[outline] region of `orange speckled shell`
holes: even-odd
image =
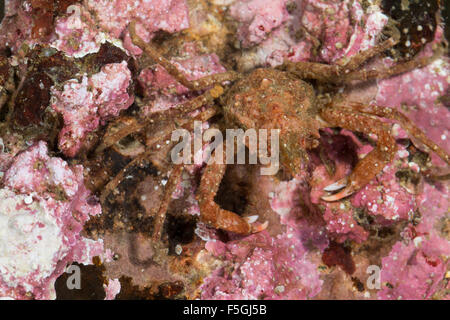
[[[233,123],[242,128],[247,129],[252,128],[257,130],[262,128],[269,129],[281,129],[280,136],[294,133],[307,141],[310,136],[318,136],[318,126],[315,119],[317,112],[315,105],[316,96],[312,86],[290,74],[279,70],[261,68],[253,71],[246,77],[234,84],[225,98],[224,108],[226,118],[228,123]],[[310,146],[306,144],[301,146],[305,149]]]

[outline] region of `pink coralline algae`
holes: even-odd
[[[10,46],[15,53],[24,42],[31,44],[40,43],[48,43],[69,56],[76,57],[81,57],[89,53],[97,52],[103,42],[107,40],[116,43],[120,39],[124,48],[133,54],[142,54],[141,50],[132,44],[127,28],[128,24],[133,20],[137,21],[137,33],[148,42],[153,36],[154,32],[161,30],[168,32],[176,32],[189,27],[188,8],[185,0],[171,0],[165,1],[153,0],[149,1],[145,0],[131,1],[125,0],[103,1],[86,0],[68,7],[67,12],[56,12],[55,27],[48,21],[54,13],[48,11],[48,16],[44,17],[45,23],[53,29],[47,37],[33,39],[32,35],[33,19],[33,1],[21,1],[16,0],[6,2],[5,18],[0,27],[0,34],[1,46]],[[36,5],[38,12],[40,4],[39,0]]]
[[[320,59],[325,62],[332,62],[344,57],[352,56],[360,50],[364,50],[374,45],[379,34],[389,19],[382,14],[377,6],[371,6],[365,15],[360,2],[351,0],[337,1],[323,1],[312,0],[301,2],[304,9],[301,19],[301,23],[307,30],[311,36],[321,40],[322,48],[319,53]]]
[[[218,269],[210,276],[204,280],[204,284],[200,287],[202,294],[202,299],[302,299],[314,297],[320,290],[322,282],[319,277],[317,265],[307,259],[307,252],[298,238],[289,232],[277,238],[271,237],[265,232],[224,244],[218,240],[208,242],[205,248],[214,255],[226,261],[225,266]]]
[[[448,152],[450,152],[450,145],[448,142],[450,131],[450,111],[439,101],[439,97],[444,96],[448,91],[450,87],[450,79],[449,77],[450,65],[448,58],[437,59],[437,60],[425,68],[414,70],[408,73],[378,82],[378,93],[376,99],[376,103],[380,105],[397,108],[408,116],[417,126],[426,131],[428,137],[437,143]],[[431,154],[434,164],[441,165],[444,163],[436,155]]]
[[[345,57],[351,56],[374,45],[380,32],[389,20],[376,5],[370,6],[365,13],[359,1],[319,1],[315,0],[297,1],[276,0],[278,1],[252,0],[243,2],[237,2],[230,8],[230,13],[239,23],[238,37],[244,47],[254,46],[254,50],[244,56],[246,68],[261,65],[277,66],[287,59],[294,61],[315,61],[331,63]]]
[[[326,206],[323,217],[327,224],[327,230],[332,237],[338,242],[341,243],[347,240],[351,240],[360,243],[367,240],[369,233],[362,227],[358,224],[354,217],[354,213],[353,208],[348,208],[347,206],[338,204],[332,204]]]
[[[450,254],[450,247],[447,240],[432,235],[428,240],[426,237],[417,237],[407,245],[402,242],[397,242],[388,256],[382,259],[382,265],[381,280],[383,287],[378,296],[382,299],[427,299],[431,298],[438,288],[442,286],[448,266],[448,258]],[[450,298],[447,293],[447,299]]]
[[[162,30],[169,32],[174,32],[182,30],[189,26],[188,11],[187,5],[185,0],[169,0],[165,1],[155,0],[140,0],[136,1],[120,0],[103,0],[99,1],[95,0],[86,0],[85,4],[88,9],[95,12],[100,28],[107,32],[114,38],[124,37],[124,45],[127,50],[134,54],[139,54],[143,52],[140,49],[132,44],[128,31],[125,30],[129,23],[133,20],[137,21],[137,32],[144,40],[149,41],[155,31]]]
[[[248,47],[251,45],[257,44],[266,39],[268,34],[274,29],[278,27],[288,19],[288,12],[286,9],[286,0],[281,1],[259,0],[247,0],[243,1],[238,1],[230,8],[230,15],[241,23],[238,31],[238,35],[244,46]]]
[[[110,64],[104,66],[99,73],[95,74],[90,77],[84,76],[80,82],[74,79],[65,82],[62,92],[55,88],[52,89],[53,100],[51,106],[56,111],[62,113],[64,120],[64,126],[59,135],[59,147],[66,155],[71,157],[75,156],[83,144],[83,140],[88,133],[96,129],[101,122],[118,115],[120,111],[126,109],[133,103],[134,99],[127,91],[130,84],[131,74],[125,61],[121,63]]]
[[[425,184],[423,192],[417,198],[417,206],[420,208],[421,216],[420,224],[415,227],[415,234],[417,235],[434,234],[439,236],[443,236],[438,232],[445,233],[445,223],[448,223],[448,209],[450,208],[449,189],[448,183],[436,183],[434,184]],[[439,230],[438,226],[440,225],[444,226]]]
[[[448,195],[448,184],[444,182],[425,182],[420,194],[406,196],[404,188],[399,187],[394,175],[393,168],[389,167],[385,172],[380,182],[383,186],[383,201],[376,211],[388,219],[407,218],[407,213],[411,221],[411,213],[420,217],[420,222],[415,226],[410,225],[402,231],[402,240],[396,243],[389,254],[382,259],[382,270],[381,275],[382,289],[377,297],[383,299],[407,299],[450,298],[448,294],[438,295],[439,290],[445,292],[445,280],[450,250],[448,239],[441,233],[446,227],[449,204]],[[426,131],[428,136],[449,151],[449,145],[446,141],[448,136],[450,111],[439,102],[438,98],[447,92],[450,84],[448,78],[449,64],[446,58],[437,60],[429,66],[389,79],[380,81],[378,85],[379,89],[376,102],[381,105],[396,107],[407,114],[417,125]],[[376,187],[371,184],[367,186],[353,198],[354,205],[358,205],[362,197],[372,198],[371,203],[368,207],[369,212],[374,211]],[[442,165],[442,160],[431,153],[434,165]],[[420,166],[411,166],[412,162],[404,164],[420,173]]]
[[[143,111],[155,111],[168,109],[183,102],[188,100],[189,90],[177,82],[173,77],[168,74],[166,70],[158,65],[148,69],[144,69],[140,74],[138,79],[148,96],[153,96],[157,98],[147,110]],[[193,56],[185,58],[175,58],[171,60],[179,70],[185,74],[188,80],[195,80],[210,75],[227,71],[220,63],[220,61],[216,54],[197,55],[192,52]]]
[[[64,160],[47,156],[47,145],[43,142],[38,142],[27,150],[17,155],[9,169],[5,173],[3,189],[0,189],[0,236],[1,240],[0,251],[0,296],[22,299],[32,298],[39,299],[55,298],[54,282],[64,271],[67,264],[76,259],[88,264],[94,255],[100,255],[103,250],[102,242],[85,239],[79,235],[84,224],[90,217],[101,213],[101,208],[83,184],[83,168],[79,166],[70,167]]]
[[[110,279],[107,285],[104,284],[104,287],[106,295],[105,300],[114,300],[117,294],[120,293],[121,287],[120,281],[117,279]]]
[[[323,224],[317,218],[309,221],[302,217],[302,211],[298,204],[302,188],[307,187],[299,180],[294,180],[281,183],[270,196],[270,204],[274,211],[279,215],[284,231],[276,236],[270,236],[266,231],[246,237],[224,243],[217,239],[215,235],[204,228],[199,232],[205,239],[209,239],[204,247],[213,255],[224,263],[204,280],[204,284],[200,288],[202,292],[201,299],[307,299],[315,297],[321,291],[322,283],[318,263],[322,252],[329,244]]]
[[[80,5],[74,5],[68,8],[68,16],[57,18],[55,25],[55,32],[57,39],[50,44],[58,50],[63,51],[67,56],[80,57],[90,53],[98,52],[100,46],[103,41],[103,37],[94,26],[95,24],[87,11]]]
[[[30,27],[32,23],[31,11],[31,7],[26,5],[27,4],[22,5],[21,1],[5,1],[5,16],[0,26],[0,48],[9,47],[15,51],[19,48],[23,42],[31,36],[31,29]]]
[[[394,245],[389,255],[382,259],[381,283],[382,287],[378,297],[382,299],[416,299],[441,298],[450,299],[447,288],[445,288],[445,279],[449,277],[447,273],[449,266],[450,246],[448,240],[445,236],[446,228],[448,229],[448,219],[449,197],[448,183],[425,184],[423,193],[417,196],[416,200],[420,215],[420,223],[415,226],[409,226],[402,231],[402,240]],[[443,296],[435,296],[439,290],[444,291]]]
[[[395,166],[389,164],[378,179],[371,182],[360,190],[352,199],[352,204],[356,207],[361,207],[366,208],[369,214],[375,216],[380,216],[387,220],[407,220],[412,217],[416,208],[415,205],[415,196],[407,191],[405,187],[401,186],[395,175],[398,170]]]
[[[14,156],[27,147],[25,143],[20,141],[20,136],[16,134],[11,134],[7,136],[6,135],[0,136],[0,184],[4,175],[4,173],[9,167],[14,159]]]

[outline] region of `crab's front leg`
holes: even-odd
[[[376,147],[364,158],[360,160],[350,175],[325,188],[325,191],[331,192],[340,190],[338,193],[327,196],[321,198],[326,201],[336,201],[346,197],[357,191],[367,184],[379,174],[385,166],[392,161],[397,150],[395,139],[391,136],[389,126],[379,120],[366,115],[339,109],[337,108],[329,107],[323,109],[320,115],[322,119],[326,121],[329,127],[339,127],[367,134],[375,134],[378,138]]]
[[[197,194],[197,199],[199,203],[201,216],[202,221],[216,228],[241,234],[248,234],[264,230],[267,226],[267,224],[252,224],[249,219],[243,218],[236,214],[230,211],[222,209],[214,200],[214,199],[226,170],[226,164],[213,162],[207,165],[203,174]],[[225,149],[224,151],[223,159],[226,159]]]
[[[360,52],[347,59],[342,59],[338,61],[333,65],[307,61],[293,62],[286,60],[281,68],[296,75],[302,79],[315,79],[324,82],[339,83],[347,81],[347,77],[361,67],[365,62],[397,44],[399,36],[396,35],[371,48]]]
[[[358,112],[376,116],[388,119],[393,120],[399,123],[404,130],[406,130],[410,137],[414,138],[420,142],[432,151],[436,153],[439,157],[449,165],[450,165],[450,155],[441,147],[428,138],[424,132],[420,129],[406,116],[404,114],[393,108],[375,105],[368,105],[354,102],[340,108],[349,108],[353,112]]]
[[[169,179],[165,188],[163,197],[159,208],[155,218],[154,229],[152,237],[153,241],[160,241],[162,234],[163,227],[166,217],[166,213],[172,198],[172,194],[173,194],[179,181],[180,181],[183,170],[183,165],[178,165],[173,168],[171,173]]]
[[[172,76],[180,83],[184,86],[193,91],[204,90],[228,81],[233,81],[239,79],[239,74],[233,71],[229,71],[222,73],[218,73],[200,78],[196,80],[191,81],[171,62],[160,54],[151,44],[147,43],[141,38],[139,36],[136,31],[136,21],[131,21],[129,27],[129,31],[133,44],[139,47],[146,55],[159,64]]]
[[[153,123],[163,120],[172,119],[177,119],[166,127],[160,132],[154,135],[149,145],[155,144],[171,134],[180,125],[182,126],[190,121],[188,113],[213,103],[215,99],[222,95],[224,90],[221,86],[217,85],[200,95],[186,102],[176,106],[172,109],[160,111],[154,113],[144,121],[140,122],[134,119],[128,119],[125,122],[122,117],[118,122],[120,126],[111,133],[105,136],[103,140],[96,150],[97,154],[102,152],[106,149],[132,133],[140,131]],[[201,112],[194,120],[206,121],[216,113],[216,109],[210,108],[205,111]],[[204,118],[207,120],[200,120]],[[117,124],[112,125],[117,126]]]

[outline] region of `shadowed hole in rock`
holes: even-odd
[[[364,208],[355,208],[353,216],[355,220],[358,224],[359,225],[366,229],[370,229],[370,228],[374,222],[374,218],[370,215],[368,213]]]
[[[111,167],[112,172],[112,176],[116,175],[127,165],[130,160],[129,158],[121,155],[110,148],[106,150],[106,155],[105,157],[107,162],[111,164],[107,167]]]
[[[121,285],[121,289],[119,293],[116,297],[116,300],[151,300],[155,299],[155,295],[158,293],[152,288],[142,288],[132,283],[132,279],[130,277],[122,276],[119,280]]]
[[[421,179],[421,177],[419,173],[412,171],[414,170],[407,168],[409,169],[404,169],[398,170],[395,174],[396,177],[400,182],[402,184],[410,183],[414,185],[418,185]]]
[[[164,283],[159,286],[159,298],[166,299],[170,299],[174,297],[182,292],[184,288],[184,284],[180,281],[175,281],[177,282],[172,282]]]
[[[377,232],[376,236],[379,238],[384,239],[391,237],[395,235],[395,231],[394,228],[390,227],[382,227],[378,229]]]
[[[72,263],[74,270],[71,270],[71,273],[64,273],[55,281],[56,299],[59,300],[103,300],[106,295],[103,287],[104,279],[103,275],[104,267],[95,265],[85,265],[76,263]],[[79,270],[80,281],[79,282],[79,289],[70,286],[76,283],[75,282],[74,277],[76,277],[78,271],[73,271],[75,270]]]
[[[364,285],[358,278],[354,277],[351,278],[351,279],[353,283],[354,288],[360,292],[363,292],[364,290]]]
[[[222,208],[236,213],[240,215],[243,214],[248,203],[248,195],[250,191],[251,185],[249,181],[246,177],[248,175],[245,170],[251,170],[250,166],[242,165],[228,165],[224,176],[219,187],[219,189],[214,199],[217,204]]]
[[[168,236],[169,248],[169,254],[176,254],[175,247],[178,245],[191,243],[194,238],[194,231],[196,227],[196,223],[197,219],[193,216],[184,214],[185,215],[171,213],[167,215],[166,230]]]
[[[52,84],[52,80],[45,74],[38,73],[34,73],[28,76],[17,96],[14,107],[14,118],[19,125],[23,126],[27,126],[31,124],[38,124],[42,120],[43,114],[50,101],[50,88]]]
[[[356,267],[351,254],[351,249],[348,247],[346,247],[342,244],[332,241],[327,249],[324,250],[322,257],[322,261],[329,267],[338,266],[342,268],[346,273],[350,275],[354,273],[356,269]]]

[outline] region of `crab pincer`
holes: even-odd
[[[265,230],[268,225],[267,221],[263,224],[256,222],[258,216],[250,216],[244,218],[233,212],[221,208],[214,200],[214,198],[218,190],[221,181],[226,171],[226,164],[218,163],[212,163],[207,165],[203,174],[197,194],[197,199],[199,203],[201,215],[201,220],[216,228],[241,234],[249,234],[259,232]],[[224,158],[226,154],[224,150]]]
[[[398,121],[407,132],[441,157],[448,164],[450,164],[450,157],[446,151],[432,141],[404,115],[392,108],[366,105],[357,103],[349,103],[347,107],[335,105],[322,111],[321,116],[328,124],[367,134],[375,134],[377,137],[377,146],[358,163],[350,175],[324,188],[324,191],[329,192],[340,191],[334,194],[323,196],[322,199],[326,201],[336,201],[351,195],[359,190],[367,184],[379,174],[385,166],[391,163],[397,151],[397,147],[396,142],[390,132],[390,128],[379,119],[372,117],[376,116]]]

